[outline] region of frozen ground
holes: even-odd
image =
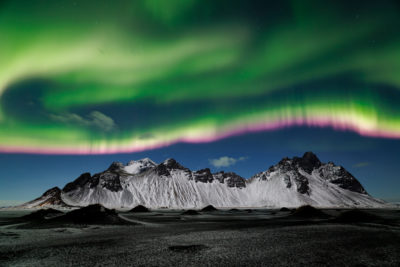
[[[156,211],[136,214],[120,213],[127,221],[131,221],[133,225],[71,225],[65,224],[46,226],[46,224],[29,224],[15,219],[28,212],[0,211],[0,266],[327,266],[400,266],[400,210],[368,210],[367,212],[380,216],[382,221],[365,221],[349,223],[340,223],[332,219],[318,219],[293,217],[289,212],[270,210],[242,211],[220,211],[183,216],[180,211]],[[325,210],[330,215],[337,217],[343,210]]]

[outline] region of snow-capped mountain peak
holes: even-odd
[[[266,171],[257,174],[250,179],[254,180],[254,179],[267,181],[273,178],[278,179],[283,179],[284,182],[287,188],[291,188],[293,184],[299,193],[304,194],[310,194],[311,192],[308,175],[316,177],[320,180],[334,184],[344,189],[362,194],[367,194],[365,190],[359,182],[348,172],[342,166],[337,166],[331,162],[327,163],[322,163],[314,153],[310,152],[306,152],[302,157],[284,158],[277,164],[271,167]]]
[[[127,165],[123,167],[124,171],[130,174],[138,174],[143,172],[149,169],[156,167],[157,165],[155,162],[148,158],[144,158],[136,161],[134,160],[129,161]]]

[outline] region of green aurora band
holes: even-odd
[[[296,126],[332,127],[339,130],[352,130],[362,135],[389,138],[400,138],[400,7],[396,1],[273,1],[226,1],[196,0],[96,1],[16,1],[0,2],[0,152],[76,154],[134,152],[168,145],[178,142],[207,142],[237,134]]]

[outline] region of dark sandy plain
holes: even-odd
[[[154,210],[150,212],[109,212],[96,223],[97,217],[89,214],[93,220],[68,218],[63,213],[32,216],[25,216],[33,211],[0,211],[0,266],[400,266],[400,209],[362,210],[307,210],[303,211],[254,209],[255,210],[226,210],[189,212],[184,214],[177,210]]]

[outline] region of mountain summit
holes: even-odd
[[[303,205],[311,205],[319,207],[380,207],[386,203],[370,196],[356,178],[342,167],[331,162],[323,164],[313,152],[306,152],[302,157],[284,158],[266,171],[258,173],[249,179],[245,179],[233,172],[222,172],[213,173],[207,168],[195,171],[190,170],[179,163],[174,159],[168,159],[159,164],[148,158],[130,162],[125,165],[119,162],[113,162],[107,170],[96,174],[84,173],[61,190],[57,188],[47,192],[41,197],[22,206],[27,207],[52,206],[85,206],[93,204],[101,204],[106,207],[113,208],[130,208],[140,205],[152,208],[198,208],[209,205],[217,207],[295,207]]]

